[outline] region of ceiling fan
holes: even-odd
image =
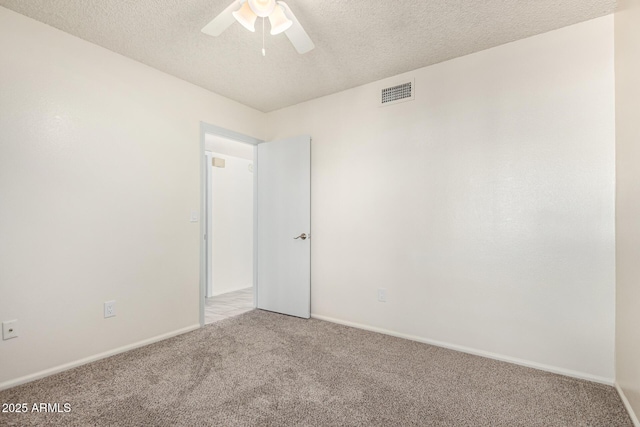
[[[269,19],[271,27],[270,34],[275,35],[284,32],[299,54],[304,54],[315,48],[315,46],[289,7],[284,1],[270,0],[235,0],[200,31],[206,34],[217,37],[236,21],[237,21],[250,31],[255,33],[255,22],[258,17]],[[264,45],[262,52],[265,56]]]

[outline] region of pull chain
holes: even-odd
[[[263,16],[262,23],[262,55],[265,56],[266,56],[265,43],[265,37],[264,33],[265,29],[265,20]]]

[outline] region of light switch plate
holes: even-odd
[[[17,320],[12,320],[8,321],[4,321],[2,324],[3,338],[3,340],[7,340],[9,339],[18,337],[17,324]]]
[[[198,212],[196,211],[191,211],[190,218],[190,222],[198,222]]]

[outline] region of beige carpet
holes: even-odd
[[[615,389],[610,387],[414,342],[315,320],[304,320],[261,311],[252,311],[211,325],[190,333],[71,370],[42,380],[0,392],[0,402],[48,402],[71,403],[71,413],[0,414],[0,425],[199,426],[211,425],[312,426],[632,426]]]

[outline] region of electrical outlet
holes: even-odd
[[[11,321],[6,321],[2,322],[2,326],[3,340],[7,340],[9,339],[18,337],[17,326],[17,320],[9,320]]]
[[[378,288],[378,301],[381,302],[386,302],[387,296],[387,290],[383,288]]]
[[[114,300],[112,301],[108,301],[104,303],[104,318],[115,317],[116,315],[116,306],[115,308],[116,301]]]

